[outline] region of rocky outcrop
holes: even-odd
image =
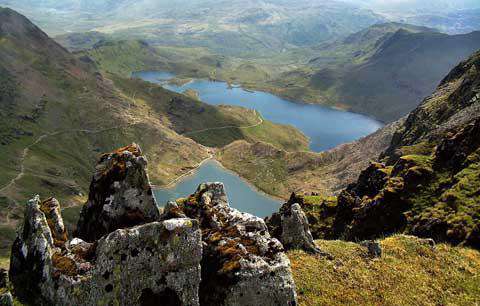
[[[368,240],[366,241],[360,242],[360,245],[366,248],[368,253],[368,256],[371,258],[378,258],[382,256],[382,249],[380,243],[377,241]]]
[[[23,301],[37,305],[163,305],[169,306],[198,305],[296,305],[296,295],[289,261],[280,242],[270,236],[267,227],[262,219],[237,211],[229,206],[223,185],[219,183],[201,185],[195,194],[184,201],[167,203],[163,215],[159,216],[145,169],[146,163],[137,146],[133,145],[102,156],[91,185],[89,201],[83,209],[78,228],[79,237],[69,240],[64,227],[59,203],[54,197],[42,202],[37,196],[28,203],[23,224],[12,248],[10,275],[16,295]]]
[[[93,241],[117,229],[129,227],[158,220],[159,212],[152,191],[146,170],[147,162],[138,145],[133,144],[102,156],[97,164],[90,188],[89,198],[81,213],[77,228],[77,236],[86,241]]]
[[[286,250],[295,249],[300,249],[312,253],[320,253],[320,251],[314,242],[313,237],[310,231],[309,224],[307,217],[299,204],[293,201],[289,201],[283,205],[278,213],[275,213],[270,217],[265,220],[271,234],[275,237],[280,240]],[[295,199],[295,195],[293,194],[290,200]]]
[[[153,197],[146,170],[146,161],[137,145],[132,145],[102,156],[97,166],[90,189],[89,200],[82,211],[78,227],[78,237],[68,240],[60,211],[60,204],[54,197],[42,202],[38,196],[30,201],[25,210],[24,223],[12,248],[10,275],[16,293],[22,300],[38,305],[92,305],[97,304],[112,305],[151,305],[156,302],[165,305],[199,305],[200,264],[202,253],[201,234],[198,221],[185,218],[178,218],[158,222],[159,212]]]
[[[203,248],[202,269],[202,281],[200,285],[200,301],[202,305],[297,305],[294,283],[290,268],[290,263],[284,252],[281,244],[278,240],[271,237],[264,221],[257,217],[237,211],[229,206],[223,183],[209,183],[200,185],[195,194],[177,205],[168,205],[161,219],[180,213],[199,221],[202,231]]]
[[[53,223],[48,222],[47,214],[43,212],[41,200],[37,197],[28,203],[25,213],[25,223],[13,246],[10,270],[10,278],[14,286],[16,295],[25,301],[38,305],[93,305],[97,304],[138,305],[150,305],[153,300],[165,305],[198,305],[198,294],[200,279],[200,263],[202,251],[201,236],[198,221],[189,219],[173,219],[162,222],[154,222],[125,229],[116,230],[93,243],[89,243],[77,238],[59,245],[55,242],[56,228]],[[55,219],[61,223],[61,215]]]
[[[8,271],[2,268],[0,268],[0,290],[6,288],[7,288],[8,284]]]

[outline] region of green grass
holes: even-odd
[[[333,261],[323,257],[308,255],[301,251],[292,251],[288,253],[291,263],[300,305],[308,306],[321,305],[456,305],[475,305],[480,303],[480,251],[440,244],[433,249],[416,238],[407,236],[394,236],[381,241],[383,256],[377,259],[369,259],[364,248],[354,243],[338,241],[316,241],[318,247],[334,256]]]
[[[125,77],[130,77],[131,73],[135,71],[148,70],[164,70],[169,68],[165,63],[166,61],[150,47],[141,41],[136,40],[126,41],[110,41],[96,45],[95,48],[86,51],[85,54],[94,59],[95,63],[105,71]]]

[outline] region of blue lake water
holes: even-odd
[[[198,92],[201,100],[206,103],[214,105],[224,104],[240,106],[257,110],[264,118],[276,123],[293,125],[311,139],[310,148],[316,152],[325,151],[341,144],[351,142],[374,132],[382,127],[382,123],[363,115],[334,109],[318,105],[291,102],[271,94],[258,91],[248,91],[239,87],[229,88],[226,82],[214,82],[206,80],[195,80],[182,86],[167,84],[166,80],[175,76],[171,73],[163,72],[146,71],[134,73],[133,76],[152,82],[161,84],[164,88],[181,93],[188,89],[192,89]]]
[[[206,80],[195,80],[182,86],[168,84],[168,80],[175,76],[169,72],[145,71],[132,74],[133,76],[161,85],[165,88],[180,93],[188,89],[192,89],[196,91],[203,102],[214,105],[226,104],[240,106],[257,110],[264,118],[276,123],[295,126],[311,139],[310,147],[312,151],[321,152],[332,148],[344,143],[350,142],[372,133],[382,127],[382,123],[363,115],[337,110],[323,106],[292,102],[268,93],[257,91],[248,91],[238,87],[229,88],[228,84],[224,82],[214,82]],[[192,194],[200,183],[216,181],[225,182],[231,205],[241,211],[248,212],[261,217],[264,217],[279,209],[280,203],[258,191],[235,175],[223,168],[213,161],[209,161],[197,170],[194,175],[187,178],[170,189],[161,189],[154,191],[159,204],[163,206],[168,200],[172,200]]]
[[[184,179],[171,189],[158,189],[154,191],[155,197],[159,206],[164,206],[169,200],[173,200],[190,195],[196,191],[199,184],[206,182],[223,182],[225,186],[228,198],[231,206],[241,211],[250,213],[260,217],[266,217],[279,210],[281,202],[274,199],[260,192],[231,172],[225,169],[217,162],[213,160],[209,160],[202,165],[193,175],[189,176]]]

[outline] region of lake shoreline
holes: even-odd
[[[189,81],[181,86],[187,85],[196,81],[205,81],[223,83],[227,84],[229,89],[238,88],[251,93],[260,92],[268,93],[292,103],[300,105],[309,105],[320,106],[334,110],[361,115],[378,122],[383,126],[390,124],[379,118],[377,118],[371,114],[342,107],[338,104],[316,103],[308,100],[303,97],[298,97],[294,98],[290,95],[277,92],[267,87],[255,86],[251,84],[247,84],[244,82],[236,83],[232,83],[228,80],[217,78],[213,79],[209,77],[194,77],[182,74],[178,74],[174,71],[162,70],[159,72],[165,72],[170,73],[174,76],[169,80],[165,80],[167,85],[173,85],[169,83],[172,79],[182,78],[189,79]],[[135,74],[140,73],[145,71],[135,71],[131,73],[131,77],[135,77]]]
[[[183,174],[179,176],[167,185],[151,185],[153,190],[173,190],[179,184],[190,177],[194,176],[199,169],[206,163],[210,161],[214,162],[224,170],[224,171],[233,175],[240,179],[251,187],[255,191],[265,196],[275,200],[279,202],[284,202],[288,200],[287,198],[283,198],[278,196],[269,194],[266,192],[260,189],[249,181],[248,179],[242,176],[236,172],[226,167],[219,161],[214,156],[205,159],[194,167],[194,168]],[[193,189],[192,194],[195,192]]]
[[[168,85],[168,79],[179,78],[170,72],[160,71],[143,71],[134,73],[133,77],[140,78],[148,82],[157,83],[161,82],[165,89],[182,94],[186,90],[195,90],[199,95],[201,101],[214,106],[223,105],[238,106],[256,110],[267,120],[277,124],[293,126],[310,139],[309,151],[318,153],[329,150],[341,144],[351,142],[373,133],[384,126],[381,122],[364,115],[344,110],[339,110],[333,107],[307,103],[298,103],[290,99],[286,99],[266,91],[255,91],[245,90],[244,86],[240,86],[219,80],[205,79],[197,79],[183,86]]]

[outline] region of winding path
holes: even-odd
[[[252,125],[246,126],[239,126],[233,125],[220,127],[210,128],[200,130],[189,132],[183,133],[182,135],[184,136],[196,134],[208,131],[215,130],[229,129],[233,128],[242,129],[247,129],[256,127],[262,124],[263,124],[264,121],[262,117],[258,114],[256,110],[254,110],[255,113],[259,119],[259,122]]]
[[[0,189],[0,195],[7,196],[6,192],[12,187],[14,186],[16,182],[20,180],[25,174],[25,161],[32,147],[33,147],[48,137],[55,136],[60,134],[77,132],[89,134],[95,134],[117,129],[124,128],[136,125],[141,122],[135,122],[125,125],[121,126],[117,126],[95,130],[89,129],[76,129],[60,131],[49,133],[44,134],[40,136],[32,143],[23,149],[22,153],[20,156],[20,170],[18,174],[5,185]],[[10,212],[12,208],[10,204],[7,208],[6,221],[7,225],[10,221]],[[14,199],[10,198],[16,206],[18,203]]]
[[[181,135],[185,136],[205,132],[205,131],[218,130],[234,128],[243,129],[247,129],[259,126],[259,125],[263,124],[264,121],[262,117],[258,114],[256,110],[254,110],[255,113],[259,119],[259,122],[252,125],[246,126],[240,127],[242,126],[233,126],[235,125],[212,128],[209,128],[190,132],[188,132]],[[206,162],[209,160],[213,159],[214,155],[210,151],[209,153],[209,157],[206,158],[199,163],[190,170],[176,178],[169,183],[160,187],[165,188],[169,188],[185,177],[189,176],[192,174]]]
[[[0,195],[6,196],[6,192],[16,184],[25,174],[25,161],[32,147],[38,144],[48,137],[59,135],[59,134],[81,132],[79,133],[95,134],[117,129],[133,126],[138,124],[141,122],[135,122],[130,124],[121,126],[117,126],[95,130],[89,129],[76,129],[52,132],[41,135],[32,143],[23,149],[22,153],[20,156],[20,169],[19,173],[0,189]],[[255,110],[254,111],[260,121],[256,123],[248,126],[237,126],[233,125],[220,127],[210,128],[189,132],[182,134],[184,136],[192,135],[208,131],[217,130],[236,128],[239,129],[247,129],[256,127],[264,123],[262,116]],[[173,185],[174,185],[183,178],[190,175],[199,168],[207,161],[213,158],[215,155],[209,152],[209,156],[203,160],[189,171],[181,175],[169,183],[161,187],[168,188]],[[6,222],[9,223],[10,219],[9,217],[10,213],[8,211],[6,217]],[[12,199],[15,205],[19,205],[16,201]],[[9,206],[7,209],[9,211],[13,208]],[[132,97],[135,101],[135,92]]]

